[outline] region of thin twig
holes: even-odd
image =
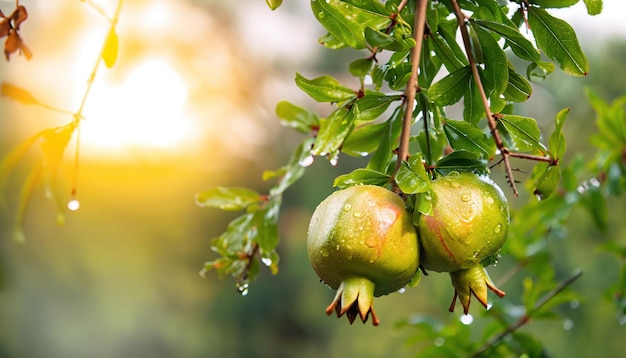
[[[411,50],[410,54],[411,60],[411,74],[405,90],[405,100],[406,107],[403,120],[403,125],[399,144],[398,159],[396,165],[396,172],[400,167],[401,163],[409,157],[410,130],[412,125],[416,94],[419,88],[418,79],[418,70],[420,62],[421,52],[425,26],[426,22],[426,12],[427,0],[417,0],[414,22],[413,33],[413,37],[416,44]]]
[[[462,38],[466,53],[470,66],[475,83],[479,91],[485,111],[488,125],[497,147],[500,150],[507,174],[508,180],[512,188],[514,196],[518,196],[518,192],[515,183],[509,159],[510,152],[505,147],[497,129],[497,124],[493,114],[491,111],[488,99],[481,81],[476,62],[472,53],[468,30],[466,26],[465,17],[461,10],[457,0],[451,0]]]
[[[582,274],[582,270],[577,270],[572,276],[561,282],[553,289],[544,295],[535,303],[534,307],[513,324],[509,326],[506,330],[488,340],[487,342],[471,355],[471,357],[477,357],[492,347],[505,337],[518,329],[530,321],[531,317],[548,302],[566,288],[579,278]]]
[[[524,153],[514,152],[508,152],[508,156],[523,159],[531,160],[535,161],[546,162],[552,165],[557,165],[558,159],[553,158],[549,156],[538,156]]]
[[[77,137],[74,161],[74,170],[72,182],[71,197],[74,201],[76,199],[78,168],[80,149],[80,122],[83,118],[83,111],[92,88],[97,73],[100,66],[107,43],[106,37],[105,40],[97,59],[87,81],[87,85],[78,109],[73,115]],[[116,9],[112,18],[109,18],[105,13],[101,13],[110,23],[109,31],[107,31],[107,39],[110,32],[114,30],[118,22],[119,16],[124,0],[118,0]],[[97,10],[99,9],[90,0],[88,3]]]

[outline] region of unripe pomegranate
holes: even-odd
[[[470,291],[486,306],[487,302],[486,288],[490,288],[500,296],[505,295],[492,284],[480,262],[486,257],[495,253],[499,250],[507,238],[509,219],[508,205],[505,196],[499,187],[486,177],[467,172],[453,172],[447,176],[432,181],[432,213],[421,215],[418,223],[422,255],[421,265],[426,269],[442,272],[450,272],[456,292],[451,309],[453,309],[455,300],[459,297],[466,313],[469,307]]]
[[[319,204],[312,217],[308,231],[308,253],[310,261],[315,271],[324,283],[337,291],[335,298],[325,311],[330,315],[334,310],[339,318],[345,313],[351,324],[358,314],[365,324],[371,312],[373,325],[378,325],[379,321],[372,306],[373,298],[391,293],[404,287],[417,272],[419,260],[419,250],[416,230],[401,198],[392,192],[382,187],[369,185],[357,185],[335,192]]]
[[[449,175],[432,181],[432,212],[428,215],[421,215],[419,222],[419,230],[423,253],[421,264],[425,269],[443,272],[451,272],[472,267],[488,256],[500,249],[507,237],[509,218],[508,205],[503,193],[494,183],[485,177],[466,172],[460,173],[454,172]]]

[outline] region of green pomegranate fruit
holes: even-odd
[[[315,271],[324,283],[337,291],[335,298],[325,311],[329,316],[334,310],[339,318],[345,313],[352,324],[358,314],[365,324],[371,312],[373,325],[378,325],[379,321],[372,306],[373,298],[391,293],[404,287],[417,272],[419,260],[419,250],[416,230],[401,198],[392,192],[382,187],[369,185],[358,185],[336,191],[319,204],[312,216],[308,231],[308,256]]]
[[[418,226],[423,252],[421,264],[425,269],[442,272],[451,272],[472,267],[488,256],[496,252],[503,244],[507,237],[509,219],[508,206],[503,193],[495,184],[488,179],[468,172],[453,172],[452,174],[432,181],[432,212],[428,215],[421,215]]]
[[[456,291],[451,310],[458,295],[466,313],[469,307],[471,291],[485,307],[487,303],[487,287],[500,296],[505,294],[494,286],[480,263],[483,259],[499,250],[507,238],[509,221],[508,205],[504,194],[498,186],[486,177],[467,172],[453,172],[446,176],[432,181],[432,212],[421,215],[418,225],[422,254],[421,264],[424,269],[450,273]]]

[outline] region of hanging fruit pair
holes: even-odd
[[[458,297],[467,315],[472,293],[486,308],[488,288],[501,297],[505,294],[494,286],[481,263],[483,259],[497,252],[506,240],[509,220],[508,205],[503,193],[494,183],[485,177],[466,172],[452,172],[448,175],[431,182],[431,190],[422,200],[431,199],[430,212],[420,215],[416,227],[403,201],[398,195],[382,187],[369,185],[356,185],[333,193],[318,206],[312,216],[308,232],[308,254],[313,268],[324,283],[337,291],[335,298],[326,311],[329,316],[334,311],[340,317],[345,313],[352,324],[358,314],[365,323],[371,313],[373,325],[378,325],[379,321],[372,307],[373,297],[389,294],[406,286],[418,273],[419,266],[426,270],[450,273],[455,292],[450,311],[452,311]]]

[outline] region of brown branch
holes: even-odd
[[[413,37],[416,44],[410,51],[411,63],[411,74],[405,90],[405,103],[406,107],[403,120],[403,125],[399,144],[398,159],[396,165],[396,172],[400,167],[401,163],[409,158],[409,151],[410,131],[412,124],[416,93],[419,89],[418,78],[418,70],[420,62],[421,52],[425,26],[426,22],[426,12],[427,0],[417,0],[414,20],[413,33]]]
[[[485,111],[488,125],[497,147],[502,155],[502,159],[504,163],[509,183],[511,185],[514,195],[518,197],[518,194],[509,159],[510,152],[505,147],[497,129],[497,124],[493,114],[491,111],[488,99],[481,81],[476,62],[472,53],[468,30],[466,26],[465,17],[461,10],[457,0],[451,0],[462,38],[466,53],[470,66],[475,83],[479,91]]]
[[[501,340],[508,335],[512,333],[530,321],[531,317],[542,307],[553,298],[579,278],[582,274],[582,270],[577,270],[572,276],[561,282],[554,288],[541,297],[535,304],[533,308],[527,312],[517,321],[511,325],[505,330],[499,334],[493,337],[470,356],[472,357],[477,357],[488,350],[490,348],[494,346]]]

